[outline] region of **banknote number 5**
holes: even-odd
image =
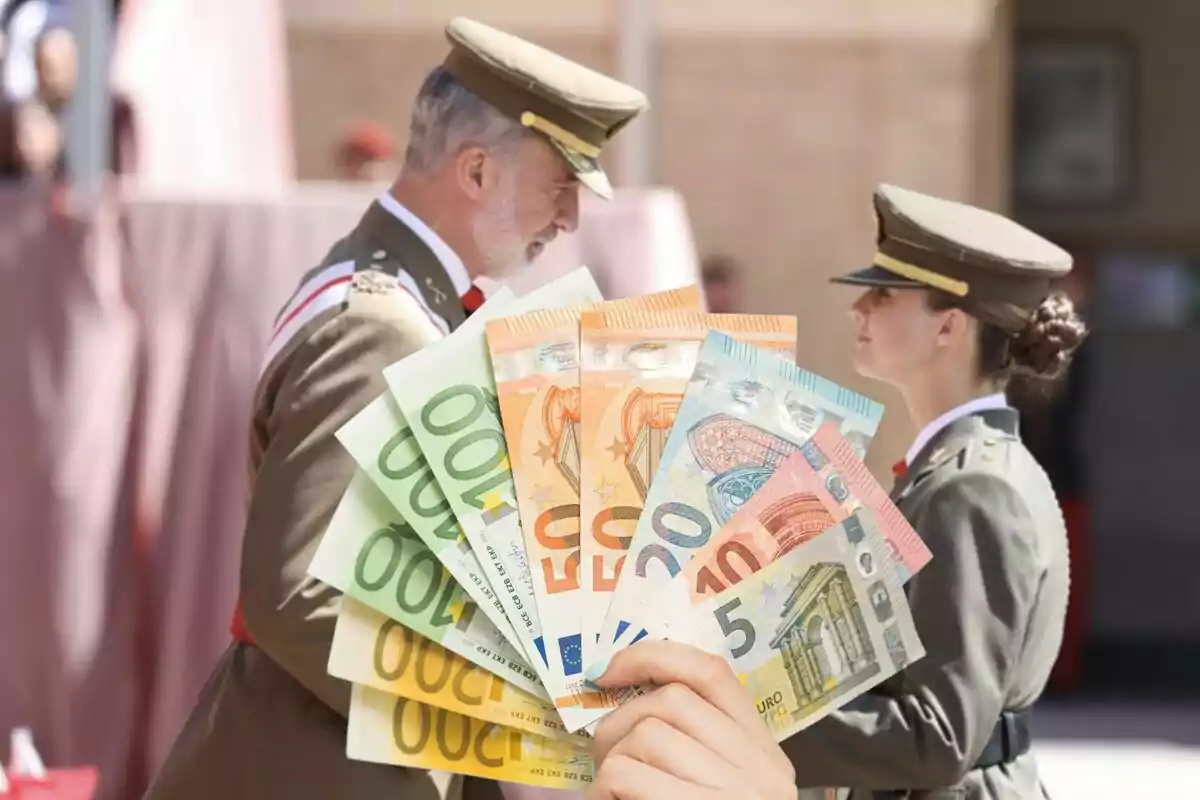
[[[733,634],[739,632],[744,635],[742,643],[730,649],[731,655],[735,658],[740,658],[751,651],[756,641],[756,632],[751,622],[747,619],[732,619],[729,614],[741,606],[742,602],[740,598],[735,598],[724,605],[714,610],[713,614],[727,639]]]

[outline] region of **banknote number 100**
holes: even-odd
[[[440,539],[452,541],[461,536],[461,530],[455,518],[451,515],[448,503],[435,482],[435,477],[425,458],[415,446],[411,447],[412,461],[400,467],[392,466],[391,459],[407,440],[413,438],[412,428],[405,427],[389,440],[380,451],[377,464],[380,474],[392,481],[406,481],[416,475],[416,479],[409,488],[408,503],[415,515],[425,519],[443,518],[433,533]],[[422,496],[432,488],[436,502],[429,504],[422,503]]]
[[[364,589],[371,592],[379,592],[392,583],[399,569],[400,574],[395,583],[395,601],[402,610],[410,614],[419,615],[425,613],[437,597],[438,601],[428,621],[438,628],[456,622],[447,609],[459,595],[461,587],[446,572],[437,558],[408,526],[394,524],[376,531],[362,547],[355,565],[355,581]],[[391,545],[389,560],[379,576],[373,578],[367,575],[367,567],[376,548],[385,541]],[[411,589],[419,589],[420,583],[414,579],[418,570],[424,564],[429,578],[423,594],[414,600],[409,597]],[[464,630],[468,627],[477,605],[467,602],[458,621],[458,628]],[[412,552],[401,570],[400,566],[406,545]]]
[[[496,416],[496,400],[478,387],[461,383],[442,390],[429,399],[421,409],[421,423],[433,436],[452,436],[474,424],[485,410]],[[482,478],[505,464],[509,452],[504,443],[504,434],[497,425],[470,432],[451,443],[442,460],[442,466],[453,480],[467,482]],[[462,493],[461,500],[472,508],[485,509],[484,497],[512,481],[512,473],[505,469],[499,469],[489,478]],[[471,405],[456,419],[446,422],[435,422],[433,416],[438,409],[460,397],[466,397]],[[488,445],[487,457],[470,466],[461,464],[463,454],[478,444]]]

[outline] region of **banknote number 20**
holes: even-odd
[[[679,548],[692,549],[703,547],[711,536],[712,526],[707,517],[700,511],[685,503],[671,501],[659,505],[652,514],[651,523],[653,530],[666,542]],[[647,578],[646,570],[650,561],[657,560],[665,566],[672,579],[679,573],[681,568],[674,554],[666,547],[658,543],[653,543],[645,546],[639,551],[635,565],[635,573],[638,577]],[[667,526],[666,521],[671,516],[693,523],[698,531],[690,536]]]
[[[741,598],[734,598],[724,605],[714,610],[713,614],[727,639],[735,633],[742,633],[743,641],[737,646],[730,649],[733,658],[739,658],[751,651],[756,641],[756,632],[752,623],[747,619],[736,619],[729,616],[731,612],[740,607],[742,603]]]

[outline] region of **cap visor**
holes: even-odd
[[[566,161],[581,183],[597,195],[606,200],[611,200],[613,196],[613,189],[606,175],[597,160],[581,154],[568,148],[551,138],[550,142]]]
[[[925,284],[896,274],[877,266],[873,266],[847,274],[830,278],[831,282],[843,284],[873,287],[904,288],[928,288]]]

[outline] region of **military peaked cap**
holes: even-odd
[[[547,138],[566,160],[582,183],[605,199],[612,197],[612,188],[598,160],[605,143],[649,105],[645,96],[638,90],[527,41],[481,23],[461,17],[451,21],[445,31],[452,48],[443,66],[459,83],[508,116]]]
[[[877,250],[871,267],[832,279],[839,283],[900,288],[933,288],[954,296],[963,308],[984,321],[1017,333],[1051,290],[1051,281],[1071,271],[1072,258],[1065,250],[1006,217],[984,209],[885,184],[878,187],[873,198],[877,224]]]

